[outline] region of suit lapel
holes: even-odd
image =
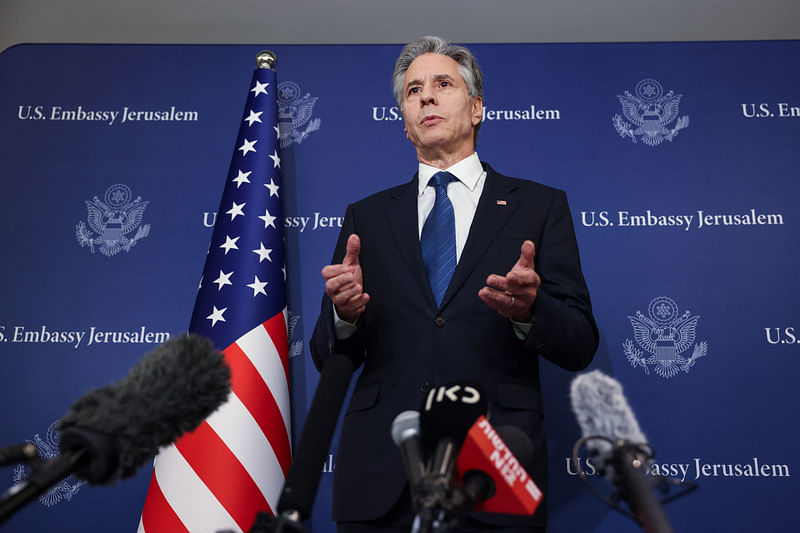
[[[389,217],[391,227],[397,247],[412,277],[417,283],[419,288],[432,305],[435,305],[432,291],[427,276],[422,258],[419,240],[418,217],[417,211],[418,207],[418,194],[417,175],[406,187],[399,189],[394,197],[394,205],[390,208]]]
[[[442,306],[446,305],[462,286],[471,274],[501,230],[518,207],[519,202],[514,192],[516,185],[496,172],[484,163],[487,172],[487,176],[465,246],[455,271],[442,302]],[[504,271],[497,274],[505,274]]]
[[[516,185],[486,165],[487,176],[465,246],[441,305],[443,308],[464,284],[508,220],[518,207],[519,201],[514,192]],[[393,197],[395,201],[389,212],[390,224],[398,250],[414,280],[431,305],[436,306],[422,258],[419,240],[418,217],[417,213],[418,195],[417,175],[406,187],[399,189]]]

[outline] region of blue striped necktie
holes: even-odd
[[[436,195],[434,205],[423,227],[421,238],[421,248],[423,260],[437,305],[439,307],[456,266],[456,256],[455,223],[453,205],[447,195],[447,185],[452,181],[457,181],[456,177],[449,173],[444,171],[435,173],[427,185],[435,187]]]

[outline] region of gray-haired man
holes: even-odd
[[[418,171],[411,181],[349,205],[331,264],[321,269],[325,284],[321,313],[311,340],[312,355],[319,368],[332,353],[345,353],[363,368],[346,413],[336,461],[333,516],[342,532],[409,530],[413,516],[401,456],[389,438],[391,422],[400,411],[419,408],[422,397],[432,385],[455,380],[478,382],[490,400],[492,424],[518,426],[532,439],[536,453],[530,473],[546,492],[547,465],[538,362],[540,355],[566,369],[578,371],[589,365],[597,346],[598,336],[580,263],[572,221],[564,192],[529,181],[506,177],[479,160],[475,148],[482,115],[482,76],[474,57],[465,47],[453,46],[436,37],[425,37],[407,45],[396,62],[392,86],[404,118],[407,137],[416,149]],[[544,504],[532,517],[473,514],[458,530],[544,531]]]

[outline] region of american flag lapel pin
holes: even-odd
[[[500,199],[496,200],[496,205],[501,206],[505,206],[507,205],[507,201],[505,200],[498,200]]]

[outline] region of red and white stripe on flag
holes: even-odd
[[[158,454],[139,526],[139,533],[217,532],[222,530],[247,531],[259,512],[273,513],[291,462],[291,443],[285,254],[283,247],[279,137],[276,78],[272,68],[256,68],[216,220],[189,330],[212,340],[222,351],[233,375],[229,400],[199,426]]]
[[[291,461],[288,371],[288,339],[286,335],[286,315],[282,313],[250,331],[223,352],[232,370],[232,393],[228,401],[193,432],[182,437],[177,443],[162,451],[157,458],[139,529],[145,533],[213,532],[219,530],[247,531],[259,511],[274,511]]]

